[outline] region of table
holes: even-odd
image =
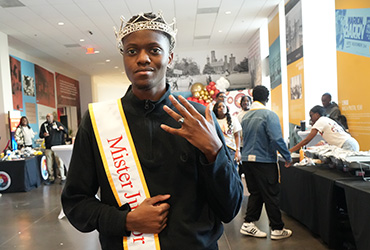
[[[68,170],[71,157],[73,149],[73,144],[69,144],[71,145],[64,145],[52,146],[51,148],[53,152],[59,156],[62,160],[67,169]]]
[[[36,156],[21,160],[3,161],[0,162],[0,180],[1,178],[0,192],[6,193],[15,192],[21,192],[30,191],[31,189],[39,187],[41,185],[40,162],[40,156]]]
[[[357,249],[370,249],[370,223],[369,225],[370,217],[369,213],[370,211],[370,182],[368,182],[357,180],[336,180],[336,185],[344,190],[349,219],[350,224],[353,234],[356,243]]]
[[[353,180],[360,181],[360,178],[336,169],[330,169],[327,165],[323,166],[301,166],[286,168],[280,163],[281,175],[281,182],[280,205],[281,209],[289,215],[296,219],[309,228],[313,232],[319,235],[326,244],[330,247],[337,247],[338,242],[338,224],[337,211],[338,203],[343,202],[338,197],[336,189],[336,182],[340,180]]]
[[[52,146],[51,148],[54,152],[57,155],[61,158],[68,172],[71,157],[73,149],[73,144],[69,144],[71,145],[64,145]],[[65,215],[62,207],[61,210],[58,216],[58,219],[62,219],[66,216]]]

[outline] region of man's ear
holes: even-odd
[[[172,51],[169,55],[169,59],[168,64],[169,65],[172,63],[173,59],[173,53]]]

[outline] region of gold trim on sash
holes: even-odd
[[[112,191],[119,206],[128,203],[133,211],[145,199],[150,197],[149,191],[145,179],[136,151],[120,99],[115,102],[109,102],[89,104],[89,111],[94,132],[106,174]],[[159,238],[157,234],[145,234],[138,232],[131,232],[131,237],[123,237],[123,246],[125,250],[148,249],[153,249],[160,250]]]

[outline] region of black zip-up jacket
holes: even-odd
[[[67,130],[65,126],[61,123],[57,121],[53,121],[52,123],[48,123],[48,121],[45,121],[40,127],[39,137],[45,139],[45,145],[46,149],[51,149],[52,146],[55,146],[64,144],[64,136],[67,132]],[[44,136],[45,132],[49,133],[49,136],[45,137]],[[64,128],[63,130],[59,130],[60,125]]]
[[[163,110],[163,105],[174,108],[168,97],[170,90],[159,100],[155,102],[147,100],[142,101],[135,97],[130,88],[121,100],[136,149],[151,196],[162,194],[170,194],[171,198],[167,201],[170,205],[167,226],[159,235],[161,250],[193,250],[218,249],[217,242],[223,232],[222,222],[230,222],[239,211],[243,195],[243,189],[241,181],[223,139],[221,131],[216,122],[218,136],[222,139],[223,145],[214,163],[208,163],[205,156],[185,139],[168,133],[160,128],[160,124],[166,124],[172,127],[179,127],[178,123]],[[131,211],[127,203],[119,208],[109,185],[100,155],[88,111],[84,116],[78,131],[75,142],[67,180],[62,195],[62,202],[64,211],[71,224],[84,233],[98,229],[102,249],[117,250],[123,250],[123,236],[129,236],[131,232],[125,230],[127,212]],[[197,103],[193,103],[197,110],[204,115],[205,107]],[[101,202],[94,197],[100,187]]]

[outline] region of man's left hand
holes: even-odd
[[[161,125],[161,128],[170,133],[176,135],[178,135],[186,139],[193,145],[203,152],[209,162],[214,162],[218,153],[222,146],[222,142],[218,136],[211,112],[208,108],[206,108],[205,117],[198,112],[183,96],[179,96],[180,104],[171,94],[169,99],[176,108],[180,113],[180,115],[174,111],[167,106],[164,106],[164,110],[173,118],[181,123],[181,128],[177,129],[168,126],[164,124]]]

